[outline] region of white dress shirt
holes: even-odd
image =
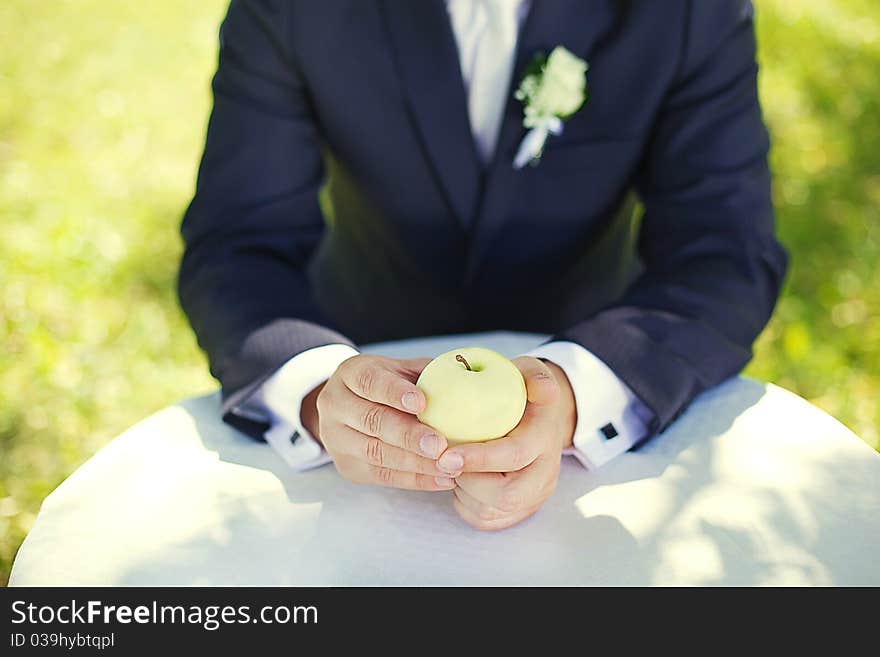
[[[468,99],[468,111],[473,135],[481,158],[488,163],[494,151],[513,70],[518,33],[529,7],[529,0],[447,0],[447,7],[459,55],[459,59]],[[563,369],[572,387],[576,403],[577,419],[572,448],[566,451],[588,468],[596,468],[629,449],[646,435],[652,413],[602,361],[582,346],[571,342],[556,341],[542,345],[526,354],[553,362]],[[332,459],[303,426],[300,417],[301,404],[307,394],[331,376],[341,362],[359,353],[343,343],[310,349],[290,359],[252,396],[247,405],[249,412],[268,418],[271,424],[265,439],[293,469],[304,470],[328,463]]]

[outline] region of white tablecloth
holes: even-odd
[[[217,394],[184,401],[143,420],[106,446],[48,497],[14,563],[12,585],[286,584],[290,585],[699,584],[880,584],[880,456],[838,422],[786,390],[738,377],[703,395],[675,425],[637,452],[624,455],[598,471],[588,472],[567,457],[556,493],[539,514],[520,525],[499,533],[481,533],[467,527],[452,510],[450,493],[417,493],[353,485],[342,480],[331,465],[302,475],[291,472],[269,447],[237,433],[219,421]],[[434,355],[457,346],[483,344],[513,356],[537,344],[538,336],[490,334],[379,345],[371,350],[392,355]]]

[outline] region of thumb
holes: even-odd
[[[528,402],[540,405],[549,405],[555,403],[559,398],[560,390],[559,385],[546,363],[534,357],[519,357],[513,361],[522,373],[526,386]]]

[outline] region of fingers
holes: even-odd
[[[508,514],[490,505],[486,504],[471,494],[460,485],[453,490],[454,495],[462,505],[478,517],[483,521],[490,521],[500,519]]]
[[[356,483],[371,484],[385,487],[411,490],[432,491],[452,490],[455,486],[454,480],[445,476],[435,476],[414,472],[397,470],[390,467],[374,465],[355,458],[342,456],[335,461],[337,468],[345,478]]]
[[[340,365],[317,395],[316,404],[320,437],[341,475],[351,481],[412,490],[451,490],[455,486],[453,477],[460,473],[441,471],[434,460],[447,449],[447,440],[413,416],[425,407],[425,396],[415,385],[418,376],[431,359],[424,358],[400,360],[378,356],[360,355],[349,359]]]
[[[383,442],[435,460],[447,447],[447,440],[433,429],[421,423],[412,415],[384,405],[370,402],[350,394],[345,400],[338,403],[336,419],[343,424],[363,434],[381,439]]]
[[[555,403],[559,399],[560,391],[559,385],[547,364],[537,358],[529,357],[519,357],[513,361],[523,375],[526,385],[528,401],[533,404],[548,405]]]
[[[495,473],[464,473],[456,477],[457,485],[476,501],[503,514],[510,514],[544,501],[551,495],[559,478],[553,470],[559,468],[550,458],[540,457],[531,465],[521,471],[507,474]]]
[[[559,462],[545,455],[523,470],[512,473],[464,473],[455,478],[456,484],[454,505],[459,514],[468,523],[478,529],[487,530],[503,529],[519,522],[535,513],[550,496],[555,488],[558,477]]]
[[[411,379],[413,374],[420,365],[423,369],[422,359],[414,359],[407,361],[396,361],[380,357],[358,356],[347,360],[339,367],[338,371],[345,386],[356,395],[367,400],[392,407],[400,411],[412,414],[420,413],[425,407],[426,401],[424,395]]]
[[[447,450],[438,461],[440,467],[445,470],[457,466],[464,472],[512,472],[520,470],[534,462],[544,448],[546,441],[541,439],[540,433],[551,431],[550,418],[545,417],[548,411],[539,406],[529,405],[519,425],[508,436],[484,443],[475,443],[458,445]]]
[[[489,509],[493,509],[499,514],[509,514],[522,506],[524,499],[515,483],[518,473],[507,475],[500,473],[463,473],[456,478],[457,486],[467,493],[468,497],[480,505]]]
[[[468,524],[477,529],[487,531],[496,531],[508,528],[524,520],[535,513],[539,509],[540,505],[525,509],[509,515],[499,515],[493,510],[482,507],[479,503],[469,497],[467,493],[459,488],[455,488],[454,493],[453,505],[457,512]]]
[[[365,435],[345,425],[338,425],[327,430],[332,436],[331,440],[333,447],[332,455],[341,473],[345,468],[340,466],[340,461],[348,460],[361,462],[371,467],[451,479],[456,473],[448,473],[439,469],[435,461],[390,444],[379,438]]]

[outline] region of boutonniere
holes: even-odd
[[[563,130],[563,122],[574,114],[583,106],[587,99],[586,80],[587,62],[579,58],[562,46],[556,46],[548,57],[539,52],[528,68],[514,96],[524,104],[523,126],[529,130],[521,142],[513,163],[514,169],[520,169],[528,163],[535,165],[539,162],[548,135],[560,135]]]

